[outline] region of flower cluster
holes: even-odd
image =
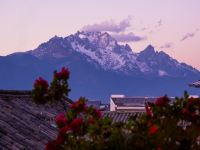
[[[182,112],[183,116],[188,118],[189,119],[196,119],[194,118],[198,119],[200,110],[200,104],[199,99],[195,99],[191,97],[192,98],[188,98],[187,103],[186,102],[182,110]]]
[[[166,106],[169,102],[170,101],[168,97],[166,96],[158,98],[155,102],[155,105],[160,106]]]
[[[177,98],[173,101],[170,101],[168,97],[164,96],[159,98],[153,103],[147,103],[145,107],[146,109],[146,114],[145,121],[147,125],[147,130],[148,134],[151,138],[151,145],[157,146],[160,149],[167,149],[167,145],[169,146],[170,144],[171,149],[184,149],[186,142],[187,144],[187,149],[199,149],[200,147],[200,143],[197,142],[199,137],[200,137],[200,133],[199,133],[195,131],[199,131],[200,121],[200,99],[198,98],[190,98],[188,94],[186,92],[184,98]]]
[[[49,85],[47,81],[41,77],[39,77],[39,78],[35,80],[34,85],[33,96],[33,100],[38,104],[42,104],[46,103],[47,99],[46,97],[47,95]]]
[[[70,90],[68,85],[68,81],[70,73],[68,69],[64,67],[63,67],[60,72],[55,71],[54,73],[53,80],[49,86],[48,82],[41,77],[35,80],[33,92],[33,101],[37,103],[38,104],[44,104],[50,101],[50,102],[61,101],[66,99]]]
[[[58,115],[55,120],[56,123],[59,128],[64,126],[67,122],[67,119],[64,113],[62,113]]]
[[[47,91],[49,86],[48,82],[44,79],[41,77],[39,77],[39,78],[35,80],[34,87],[35,88],[41,88]]]
[[[80,112],[86,109],[85,99],[82,97],[80,99],[73,103],[70,107],[72,109],[76,111]]]
[[[69,70],[67,68],[63,67],[60,72],[55,72],[55,75],[54,73],[55,78],[62,79],[68,79],[70,74]]]
[[[156,134],[158,130],[156,125],[154,124],[152,125],[150,125],[149,135],[152,135]]]
[[[68,98],[68,94],[70,91],[68,83],[68,81],[70,73],[68,69],[64,67],[63,67],[60,72],[55,71],[54,73],[53,82],[52,80],[51,85],[49,89],[49,98],[50,96],[49,100],[53,102],[54,101],[58,101],[66,99],[67,96]]]
[[[67,143],[68,140],[77,140],[77,137],[81,137],[83,135],[87,134],[87,132],[89,129],[89,127],[97,125],[97,123],[101,118],[101,112],[95,108],[86,106],[85,102],[86,100],[85,98],[81,97],[80,99],[75,102],[70,106],[68,111],[64,113],[59,114],[55,119],[56,124],[59,130],[59,133],[56,140],[54,141],[48,142],[46,146],[46,150],[52,150],[58,149],[62,147],[69,146],[73,147],[73,144],[71,143]]]

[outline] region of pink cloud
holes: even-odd
[[[195,36],[199,29],[197,29],[193,32],[187,33],[182,37],[180,41],[183,41],[187,39],[191,38]]]
[[[172,48],[173,44],[174,43],[171,42],[167,43],[159,47],[161,49],[165,49]]]
[[[83,31],[102,31],[115,32],[117,33],[125,31],[127,28],[131,26],[130,20],[131,22],[131,17],[129,17],[123,20],[118,23],[117,23],[112,20],[108,21],[106,21],[99,23],[91,25],[87,25],[82,28]]]
[[[145,37],[139,36],[134,34],[134,33],[131,32],[126,34],[125,33],[117,34],[111,34],[113,38],[114,37],[118,42],[135,42],[142,41],[148,39]]]

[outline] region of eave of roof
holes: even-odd
[[[128,121],[130,117],[136,116],[140,116],[145,112],[136,112],[127,110],[125,111],[105,111],[103,112],[103,116],[104,118],[107,117],[112,119],[113,123],[116,122],[122,122],[124,123]]]

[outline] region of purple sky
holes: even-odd
[[[159,0],[91,0],[26,0],[14,0],[10,1],[6,0],[0,0],[0,18],[1,22],[0,31],[0,55],[6,55],[18,51],[24,51],[34,49],[41,43],[56,35],[65,37],[78,31],[79,30],[90,30],[107,31],[121,43],[128,43],[136,53],[142,50],[149,44],[152,44],[158,51],[162,50],[182,62],[185,62],[192,65],[196,68],[200,69],[200,61],[199,57],[200,53],[200,8],[200,0],[167,0],[163,1]]]

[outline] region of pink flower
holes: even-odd
[[[70,73],[68,69],[64,67],[63,67],[60,72],[56,72],[55,75],[56,78],[63,79],[69,78]]]
[[[165,95],[164,97],[162,97],[158,98],[155,102],[155,105],[160,106],[164,106],[168,104],[169,100]]]
[[[197,116],[196,112],[192,112],[191,115],[193,118],[197,117]]]
[[[55,145],[61,145],[64,141],[65,137],[64,134],[58,134],[57,138],[55,143],[57,144]]]
[[[183,108],[182,110],[182,114],[185,115],[189,115],[190,113],[188,109],[187,108]]]
[[[67,132],[72,128],[69,126],[65,126],[61,128],[60,129],[60,133],[62,134],[66,134],[66,132]]]
[[[68,78],[70,74],[69,70],[67,68],[63,67],[61,70],[62,76]]]
[[[70,106],[72,108],[70,109],[75,109],[79,111],[87,110],[85,109],[86,107],[85,102],[81,97],[79,100],[75,102]]]
[[[56,150],[56,145],[55,141],[50,141],[46,144],[45,149],[46,150]]]
[[[157,150],[162,150],[160,146],[159,147],[158,145]]]
[[[102,112],[96,109],[94,109],[93,113],[94,117],[98,119],[101,118],[102,114],[100,113]]]
[[[65,115],[62,113],[60,114],[56,117],[55,121],[58,127],[62,127],[63,126],[67,123],[67,119]]]
[[[39,77],[39,78],[35,80],[34,86],[35,88],[39,86],[44,89],[47,90],[49,85],[47,81],[41,77]]]
[[[155,124],[151,126],[149,130],[149,135],[153,135],[157,133],[158,130],[156,125]]]
[[[81,126],[83,123],[83,119],[81,118],[76,118],[71,122],[70,126],[73,131],[75,131],[79,130]]]
[[[88,121],[90,125],[91,124],[94,124],[95,123],[95,119],[92,117],[90,117]]]
[[[145,104],[145,108],[147,116],[150,116],[152,119],[153,115],[153,114],[151,110],[151,106],[150,108],[146,102]]]
[[[149,120],[147,123],[148,127],[152,126],[151,125],[151,122]]]
[[[189,104],[194,102],[196,100],[192,97],[188,99],[188,102]]]
[[[78,109],[79,105],[79,101],[77,101],[73,103],[71,103],[73,104],[69,107],[73,109]]]

